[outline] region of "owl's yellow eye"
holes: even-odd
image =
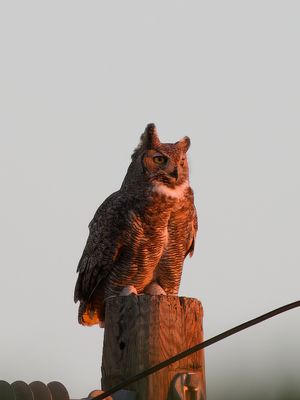
[[[163,156],[154,156],[153,159],[153,161],[157,164],[161,165],[165,163],[167,160],[167,158]]]

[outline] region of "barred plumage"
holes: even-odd
[[[132,160],[120,190],[109,196],[99,208],[89,226],[90,233],[77,270],[79,274],[76,285],[74,299],[80,301],[79,314],[79,322],[85,325],[92,325],[104,321],[104,299],[110,296],[129,293],[168,294],[176,295],[178,293],[184,259],[188,254],[192,255],[197,229],[197,216],[193,200],[193,192],[189,185],[188,165],[186,157],[186,153],[190,145],[190,140],[186,137],[174,144],[160,143],[154,123],[149,124],[141,137],[140,143],[132,155]]]

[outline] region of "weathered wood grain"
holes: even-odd
[[[203,341],[203,331],[202,324],[203,312],[201,303],[196,299],[172,296],[150,296],[146,295],[138,296],[133,295],[125,297],[114,297],[107,300],[102,367],[102,388],[107,389],[138,373],[171,357]],[[205,397],[204,351],[200,351],[173,364],[150,376],[130,385],[127,389],[136,391],[139,400],[167,400],[172,379],[180,373],[194,372],[199,374],[203,392]]]

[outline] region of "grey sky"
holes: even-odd
[[[180,295],[200,298],[205,310],[205,334],[207,338],[243,321],[281,305],[299,299],[300,152],[300,82],[299,75],[300,4],[296,1],[76,1],[0,1],[0,52],[1,209],[1,291],[2,318],[0,334],[0,378],[8,381],[59,380],[65,384],[73,398],[84,396],[99,385],[103,330],[77,326],[77,307],[72,300],[76,266],[88,234],[87,226],[96,209],[109,194],[119,188],[140,134],[148,122],[156,122],[162,140],[173,142],[188,134],[192,141],[190,152],[191,182],[195,192],[200,228],[194,257],[185,263]],[[276,391],[283,381],[299,381],[300,361],[300,310],[295,310],[216,345],[206,351],[208,398],[217,399],[227,390],[233,395],[248,388],[264,385],[269,393]]]

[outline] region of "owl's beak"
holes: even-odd
[[[178,170],[176,166],[174,169],[169,175],[177,180],[178,178]]]

